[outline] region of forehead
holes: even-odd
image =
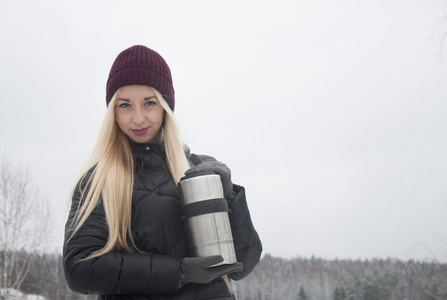
[[[121,88],[119,95],[119,98],[127,98],[142,97],[155,96],[155,94],[152,88],[148,86],[142,85],[129,85]]]

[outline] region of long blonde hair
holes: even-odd
[[[84,185],[77,184],[73,190],[73,194],[80,193],[81,197],[75,217],[70,230],[70,239],[80,229],[97,205],[102,199],[109,234],[106,245],[82,260],[90,259],[112,251],[132,252],[138,249],[133,240],[131,230],[131,218],[132,196],[134,181],[134,160],[130,146],[128,137],[124,134],[115,120],[115,107],[120,88],[111,99],[99,135],[97,142],[88,161],[82,170],[76,183],[87,181]],[[163,128],[162,130],[168,166],[173,180],[178,183],[189,165],[172,110],[159,92],[153,88],[154,92],[165,111]],[[91,176],[86,177],[91,170]]]

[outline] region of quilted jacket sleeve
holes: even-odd
[[[85,261],[80,261],[98,249],[103,248],[107,241],[108,234],[104,211],[100,204],[88,218],[81,228],[73,237],[69,238],[70,230],[80,199],[80,192],[76,192],[73,197],[71,207],[65,229],[65,241],[63,249],[63,263],[66,280],[70,288],[77,292],[85,294],[150,294],[175,293],[178,289],[181,259],[164,255],[136,253],[109,253],[96,258]]]
[[[231,226],[237,261],[243,263],[244,266],[242,271],[228,275],[232,280],[240,280],[249,274],[259,262],[262,251],[262,244],[251,220],[250,213],[246,202],[245,189],[241,186],[233,184],[234,196],[229,201],[229,218]]]

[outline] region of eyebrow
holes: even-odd
[[[152,96],[144,98],[145,101],[149,100],[153,98],[157,99],[158,100],[156,96]]]
[[[153,98],[157,99],[157,97],[155,96],[149,96],[151,97],[146,97],[145,96],[144,101],[147,101]],[[130,102],[130,100],[125,98],[119,98],[116,100],[121,100],[123,101]]]

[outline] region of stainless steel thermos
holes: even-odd
[[[199,173],[183,177],[179,183],[183,204],[182,208],[186,224],[187,236],[190,249],[193,255],[201,257],[215,255],[221,255],[225,261],[217,265],[226,264],[232,264],[237,262],[234,247],[231,229],[228,216],[228,205],[226,200],[223,195],[223,190],[221,180],[219,174],[209,173]]]

